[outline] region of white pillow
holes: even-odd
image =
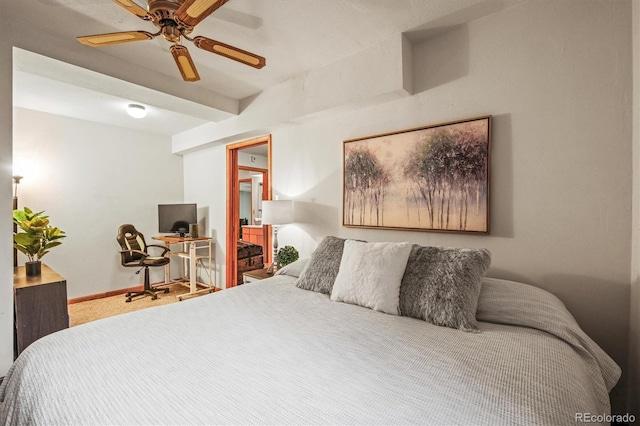
[[[352,240],[347,240],[344,244],[344,249],[339,270],[330,296],[331,300],[359,305],[390,314],[399,315],[399,301],[400,285],[412,247],[412,243],[369,243]]]

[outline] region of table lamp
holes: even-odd
[[[272,225],[273,229],[273,261],[267,272],[272,275],[277,269],[278,240],[277,238],[278,226],[294,222],[293,221],[293,200],[268,200],[262,202],[262,225]]]

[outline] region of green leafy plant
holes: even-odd
[[[277,256],[277,262],[280,266],[284,266],[298,260],[299,254],[297,250],[292,246],[288,245],[283,247],[278,251]]]
[[[39,261],[42,257],[48,253],[50,249],[61,244],[61,239],[66,237],[65,232],[57,227],[51,226],[49,221],[48,216],[43,215],[44,211],[38,212],[34,212],[26,206],[23,210],[13,210],[13,221],[17,226],[18,232],[14,233],[14,247],[28,257],[30,262]]]

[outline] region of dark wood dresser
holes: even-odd
[[[69,327],[69,319],[67,305],[67,295],[66,280],[53,270],[42,263],[42,272],[40,276],[27,277],[24,266],[14,268],[14,303],[15,327],[14,352],[15,358],[29,345],[37,339],[52,333]]]

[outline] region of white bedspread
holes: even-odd
[[[469,333],[431,325],[416,319],[389,315],[361,307],[329,301],[328,296],[295,288],[293,276],[281,276],[177,303],[113,317],[68,329],[40,339],[22,353],[0,387],[0,424],[31,425],[157,424],[178,425],[227,424],[444,424],[575,425],[575,413],[610,413],[608,393],[619,377],[620,369],[581,331],[559,301],[547,293],[526,285],[493,280],[485,281],[479,307],[480,333]]]

